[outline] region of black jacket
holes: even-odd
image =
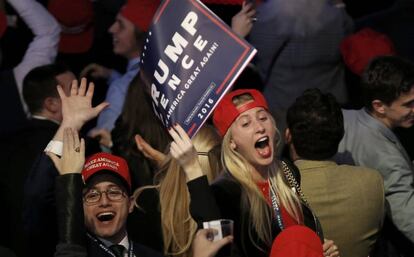
[[[54,257],[62,257],[66,256],[75,257],[107,257],[111,256],[100,247],[98,243],[85,236],[86,231],[85,231],[82,202],[82,179],[80,174],[66,174],[68,175],[58,176],[56,180],[56,185],[55,189],[56,193],[56,202],[59,237],[59,243]],[[161,254],[151,249],[137,243],[133,243],[133,249],[135,256],[144,257],[162,257]]]
[[[191,197],[191,201],[190,210],[193,217],[199,224],[206,221],[224,218],[225,219],[232,219],[234,222],[234,242],[231,251],[231,256],[239,256],[248,257],[252,256],[259,257],[268,257],[270,252],[269,247],[259,240],[253,229],[249,229],[252,225],[249,219],[249,209],[242,205],[242,197],[245,197],[240,184],[227,172],[222,175],[209,187],[206,176],[201,177],[188,183],[188,186]],[[304,215],[304,221],[305,225],[322,235],[321,228],[317,219],[306,205],[302,204]],[[274,239],[280,232],[280,228],[273,221],[272,232]],[[292,171],[297,181],[300,181],[300,176],[296,169]],[[254,245],[257,244],[263,251]],[[251,230],[252,235],[249,235],[249,230]]]

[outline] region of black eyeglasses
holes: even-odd
[[[89,204],[94,204],[100,201],[101,198],[103,193],[105,193],[107,197],[110,201],[121,201],[125,196],[125,192],[121,189],[116,187],[112,187],[108,189],[103,191],[100,191],[96,189],[91,189],[86,192],[83,196],[84,201]]]

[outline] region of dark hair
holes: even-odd
[[[105,181],[110,181],[114,183],[118,186],[121,187],[122,190],[126,192],[128,196],[131,196],[132,191],[131,190],[126,180],[121,176],[113,171],[109,170],[99,170],[94,174],[88,178],[88,179],[84,184],[84,188],[88,189],[92,187],[94,185],[100,182]],[[110,179],[107,178],[110,177]]]
[[[293,105],[287,110],[287,124],[292,136],[293,144],[298,155],[302,158],[313,160],[322,160],[331,158],[337,151],[338,145],[344,134],[343,116],[340,107],[332,93],[324,94],[318,89],[308,89],[301,96],[297,98]]]
[[[67,67],[61,64],[50,64],[48,65],[40,66],[33,69],[26,75],[23,81],[23,97],[31,113],[34,114],[41,111],[43,107],[44,100],[49,97],[58,97],[58,93],[56,87],[58,84],[56,77],[57,76],[66,72],[70,71]]]
[[[155,169],[137,148],[134,138],[136,134],[140,134],[151,146],[163,152],[170,141],[169,135],[164,127],[154,113],[152,106],[151,96],[146,91],[146,87],[144,82],[141,77],[139,72],[130,83],[122,112],[115,124],[115,128],[111,131],[113,143],[112,150],[114,154],[118,155],[126,159],[130,168],[132,179],[133,189],[139,186],[145,185],[153,183],[153,177]]]
[[[399,57],[393,56],[382,56],[373,59],[366,68],[362,76],[361,85],[364,97],[365,106],[369,111],[373,110],[372,105],[372,101],[379,100],[388,106],[402,94],[407,93],[414,86],[414,63]]]

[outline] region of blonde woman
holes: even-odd
[[[168,131],[174,140],[171,144],[170,150],[172,157],[178,161],[187,175],[188,185],[191,198],[191,214],[196,221],[204,221],[220,218],[232,219],[234,223],[234,243],[232,249],[232,255],[245,256],[268,256],[273,241],[280,231],[287,227],[298,224],[307,226],[316,232],[322,240],[322,231],[316,218],[308,207],[298,194],[299,187],[292,188],[294,181],[299,182],[298,172],[290,167],[287,163],[276,159],[275,155],[278,139],[278,133],[275,122],[268,111],[267,104],[262,94],[256,90],[245,89],[232,92],[224,96],[214,112],[213,121],[215,126],[223,138],[222,147],[222,158],[225,168],[225,172],[209,189],[206,177],[204,176],[195,151],[188,137],[178,124]],[[330,240],[324,247],[325,256],[338,256],[337,248]],[[289,185],[287,173],[291,181]]]
[[[159,202],[160,215],[164,255],[186,257],[191,256],[191,246],[197,230],[197,223],[192,219],[189,209],[190,199],[188,190],[186,184],[186,175],[183,171],[178,162],[169,155],[166,156],[154,149],[138,136],[136,138],[138,149],[148,158],[153,160],[161,166],[155,177],[155,186],[148,186],[140,188],[135,191],[134,195],[137,200],[137,207],[143,211],[148,211],[149,206],[147,207],[141,205],[140,196],[146,194],[157,194]],[[212,181],[219,173],[222,169],[220,163],[213,162],[211,166],[209,160],[219,159],[221,156],[213,156],[218,153],[215,149],[220,147],[220,138],[213,127],[209,126],[204,126],[192,140],[199,157],[201,165],[205,175]]]

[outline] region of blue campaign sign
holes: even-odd
[[[230,28],[198,0],[164,0],[156,12],[146,40],[141,58],[141,70],[150,92],[155,113],[167,128],[178,122],[192,138],[207,119],[221,98],[226,93],[256,52],[252,46],[232,32]]]

